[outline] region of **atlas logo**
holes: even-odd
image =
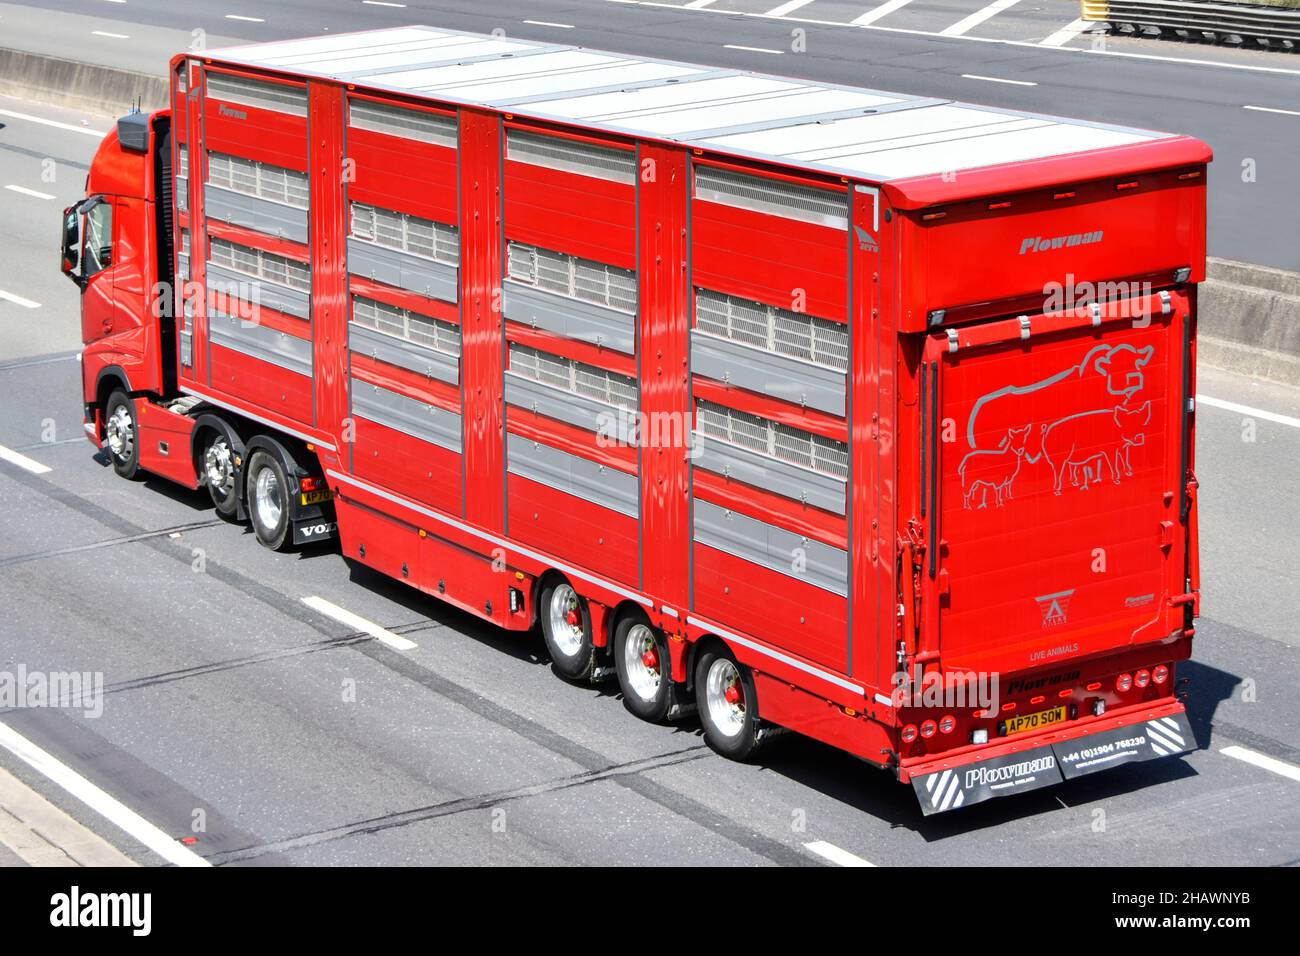
[[[879,252],[879,247],[876,241],[869,231],[855,224],[854,228],[859,242],[859,246],[862,251],[873,252]]]
[[[1070,598],[1075,593],[1073,589],[1036,597],[1035,599],[1043,616],[1042,624],[1044,628],[1056,627],[1067,623]]]
[[[1103,230],[1047,238],[1043,237],[1027,237],[1022,240],[1019,254],[1023,256],[1030,252],[1040,252],[1051,251],[1083,245],[1099,243],[1103,240]]]

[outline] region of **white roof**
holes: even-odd
[[[1169,138],[1169,134],[729,69],[722,69],[557,44],[414,26],[226,48],[204,54],[215,61],[279,70],[428,98],[450,104],[488,107],[528,117],[668,141],[879,182],[1042,158]]]

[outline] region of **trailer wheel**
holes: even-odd
[[[283,466],[275,456],[259,449],[253,453],[248,465],[246,492],[251,523],[259,543],[274,551],[287,550],[291,543],[288,491],[289,485]]]
[[[200,474],[218,514],[226,518],[232,518],[238,511],[238,497],[236,483],[235,453],[228,435],[216,430],[211,430],[204,445]]]
[[[566,580],[558,579],[546,585],[540,595],[540,616],[544,640],[556,671],[567,680],[576,681],[589,680],[594,670],[595,654],[592,639],[590,614],[585,602]]]
[[[139,469],[138,423],[133,402],[124,391],[116,390],[110,396],[105,406],[105,443],[115,472],[123,478],[134,479]]]
[[[707,648],[700,656],[696,668],[694,682],[698,709],[706,742],[716,752],[730,759],[741,761],[748,759],[757,751],[762,740],[761,723],[757,714],[757,696],[749,669],[737,661],[724,645]]]
[[[639,615],[629,614],[622,619],[616,629],[614,639],[614,653],[617,676],[625,707],[634,715],[649,722],[660,723],[667,717],[672,701],[672,687],[669,652],[662,632],[650,626]]]

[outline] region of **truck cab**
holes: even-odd
[[[107,438],[102,414],[113,391],[170,398],[176,390],[174,354],[175,334],[172,283],[169,111],[152,113],[134,112],[122,117],[99,145],[87,178],[85,199],[63,211],[61,270],[80,288],[84,350],[82,366],[87,431],[96,442]]]

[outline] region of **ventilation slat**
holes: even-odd
[[[461,351],[460,330],[456,325],[360,296],[354,296],[353,321],[383,333],[453,356],[459,356]]]
[[[635,379],[594,366],[512,342],[509,345],[509,367],[511,372],[548,386],[630,411],[636,411],[639,401],[638,388]]]
[[[310,267],[306,264],[261,250],[213,237],[210,244],[210,260],[214,263],[255,278],[273,283],[302,292],[311,292]]]
[[[694,196],[699,199],[840,229],[848,229],[847,195],[832,190],[783,182],[750,174],[697,165],[694,178]]]
[[[305,117],[307,113],[307,102],[305,89],[298,87],[210,72],[207,78],[207,95],[213,99]]]
[[[258,198],[302,209],[309,208],[309,188],[307,175],[301,172],[236,156],[210,151],[208,155],[208,183]]]
[[[848,477],[848,450],[846,444],[800,429],[704,400],[697,400],[696,428],[703,434],[750,450],[759,454],[844,480]]]
[[[595,304],[629,314],[635,314],[637,309],[637,290],[636,275],[632,271],[569,255],[516,242],[509,242],[507,249],[508,278],[544,291]]]
[[[377,245],[458,267],[460,255],[459,234],[457,227],[386,209],[353,202],[351,206],[351,236]]]
[[[458,142],[457,122],[454,117],[439,115],[416,110],[359,100],[351,100],[349,108],[349,125],[353,127],[421,141],[453,149],[457,148]]]
[[[697,287],[695,299],[696,329],[742,344],[779,354],[817,363],[841,371],[847,371],[849,347],[847,325],[704,289]]]
[[[636,157],[633,151],[586,143],[512,129],[507,134],[506,158],[534,165],[629,184],[635,183]]]

